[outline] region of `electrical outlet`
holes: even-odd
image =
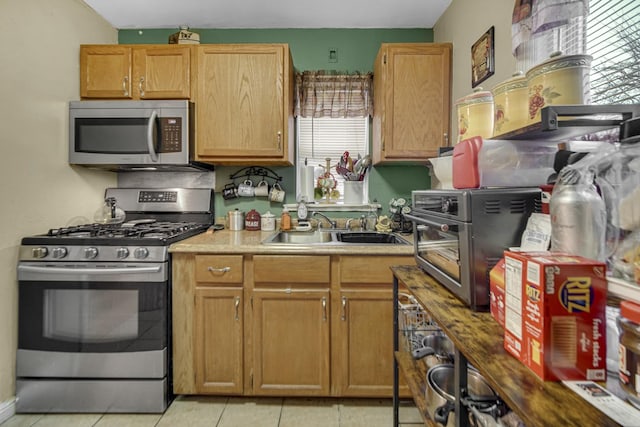
[[[338,61],[338,52],[337,48],[329,48],[328,51],[328,62],[331,63],[337,63]]]

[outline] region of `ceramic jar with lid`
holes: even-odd
[[[456,100],[456,106],[458,121],[458,134],[457,143],[475,136],[480,136],[483,138],[489,138],[493,135],[494,117],[494,101],[492,93],[488,91],[483,91],[482,88],[476,88],[473,93]]]
[[[259,213],[254,209],[252,209],[246,214],[245,219],[245,229],[249,231],[257,231],[261,229],[261,217]]]
[[[569,55],[563,56],[559,51],[551,55],[550,59],[532,68],[526,73],[528,92],[528,124],[539,123],[541,119],[541,109],[546,106],[553,105],[590,104],[589,76],[592,57],[588,55]]]
[[[261,216],[261,230],[264,231],[274,231],[275,229],[275,215],[267,211],[266,213]]]
[[[492,92],[494,101],[494,123],[493,136],[505,134],[521,128],[527,126],[528,122],[528,99],[527,95],[528,91],[527,79],[523,72],[520,71],[513,74],[512,77],[500,83],[492,88]]]

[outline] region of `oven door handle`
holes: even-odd
[[[443,221],[434,221],[421,217],[409,214],[402,214],[407,218],[419,224],[423,224],[432,226],[440,230],[445,232],[449,230],[450,225],[455,226],[455,223],[449,224]]]
[[[140,274],[157,273],[161,271],[161,266],[136,267],[90,268],[55,267],[24,265],[18,265],[18,271],[33,273],[76,274],[108,275],[115,274],[129,274],[136,273]]]

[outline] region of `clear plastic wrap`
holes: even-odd
[[[551,199],[551,206],[556,193],[560,194],[563,187],[573,185],[590,186],[592,183],[605,207],[604,228],[599,219],[591,219],[592,230],[583,222],[584,234],[597,234],[602,241],[603,252],[600,258],[607,261],[613,276],[633,280],[633,263],[637,261],[635,254],[640,254],[640,144],[604,144],[596,150],[590,153],[576,163],[562,169]],[[552,249],[566,250],[566,245],[561,240],[562,234],[556,235],[552,227]],[[583,211],[583,218],[591,213]]]

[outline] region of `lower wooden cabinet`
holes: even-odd
[[[368,397],[391,396],[393,391],[393,322],[392,291],[376,290],[367,291],[354,290],[340,292],[340,303],[339,318],[335,320],[336,338],[335,371],[338,396]]]
[[[195,292],[195,323],[193,345],[195,365],[195,380],[197,392],[205,394],[213,393],[232,394],[243,394],[243,322],[242,289],[224,289],[204,288],[198,287]]]
[[[173,258],[173,333],[174,393],[182,394],[305,396],[391,397],[393,392],[393,310],[391,265],[414,264],[413,256],[275,255],[225,255],[176,254]]]
[[[257,395],[318,396],[328,396],[330,388],[330,352],[329,290],[261,290],[255,289],[253,293],[253,320],[252,331],[254,351],[253,364],[253,393]]]

